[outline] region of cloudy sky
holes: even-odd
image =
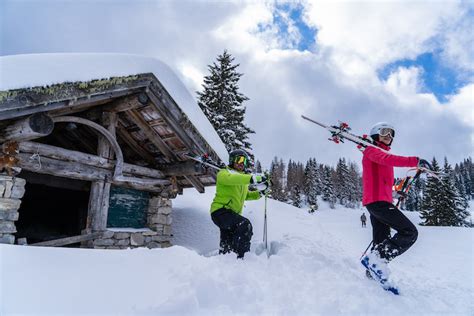
[[[207,68],[226,48],[235,58],[243,75],[240,82],[241,92],[248,96],[246,122],[257,133],[250,138],[256,155],[267,167],[274,156],[302,161],[315,156],[319,162],[333,164],[341,156],[357,162],[362,157],[353,145],[329,143],[327,132],[301,119],[300,114],[331,124],[343,121],[350,123],[355,133],[365,134],[376,121],[388,121],[398,130],[391,150],[398,154],[442,159],[446,156],[453,164],[473,154],[474,130],[474,3],[470,1],[387,1],[371,2],[349,1],[340,2],[300,1],[285,2],[253,1],[157,1],[85,0],[81,1],[41,0],[17,1],[1,0],[0,5],[0,55],[60,52],[114,52],[139,54],[159,58],[173,68],[194,96],[207,72]]]

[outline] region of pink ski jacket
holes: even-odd
[[[368,146],[363,152],[362,167],[363,165],[363,197],[362,202],[364,206],[371,203],[379,201],[386,201],[392,204],[392,187],[394,183],[394,172],[393,167],[416,167],[418,163],[418,157],[407,157],[394,155],[386,153],[374,147]],[[378,146],[386,150],[390,150],[390,148],[383,143],[377,142]]]

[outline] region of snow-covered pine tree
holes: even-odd
[[[472,171],[473,169],[472,164],[472,160],[473,159],[469,158],[461,162],[459,166],[459,172],[460,180],[464,186],[464,190],[469,200],[474,198],[474,182],[472,178]]]
[[[468,204],[465,198],[465,192],[460,192],[456,186],[456,181],[454,173],[452,168],[445,156],[444,162],[443,173],[444,175],[442,179],[443,186],[443,205],[446,205],[443,213],[441,225],[444,226],[469,226],[466,220],[471,214],[467,211]]]
[[[470,194],[470,199],[474,199],[474,164],[472,163],[472,159],[470,156],[469,158],[465,160],[465,167],[467,171],[469,182],[469,188],[466,188],[466,193]]]
[[[287,200],[284,188],[285,182],[285,165],[282,160],[277,158],[279,157],[274,157],[270,167],[271,183],[271,197],[276,200],[281,201],[285,201]]]
[[[305,175],[304,184],[307,203],[311,205],[317,204],[317,200],[318,190],[321,185],[319,184],[320,180],[319,175],[317,163],[314,158],[310,158],[307,163],[305,169]]]
[[[419,177],[411,187],[409,191],[404,204],[406,211],[420,212],[421,210],[422,202],[422,198],[425,185],[425,181],[423,178]]]
[[[292,189],[291,195],[292,205],[299,208],[302,206],[302,202],[301,191],[300,187],[297,185],[295,185]]]
[[[424,220],[423,225],[430,226],[468,226],[466,219],[469,215],[469,213],[466,209],[466,205],[462,202],[462,199],[456,187],[453,170],[445,157],[442,180],[440,181],[433,177],[428,179],[422,205],[421,218]],[[439,171],[439,167],[436,160],[434,158],[432,164],[435,171]]]
[[[261,164],[259,160],[256,160],[254,168],[255,170],[255,172],[260,173],[262,173],[262,168]]]
[[[317,190],[317,194],[322,196],[324,188],[323,183],[323,179],[325,171],[325,169],[324,171],[325,166],[324,164],[320,164],[318,168],[318,175]]]
[[[348,167],[346,163],[345,158],[340,158],[337,163],[335,176],[334,179],[334,190],[336,197],[338,201],[341,205],[347,205],[349,200],[350,192],[350,176]]]
[[[333,170],[328,166],[324,166],[324,170],[322,178],[322,184],[323,188],[322,193],[322,197],[323,201],[327,201],[332,209],[335,207],[336,199],[336,198],[333,187],[333,183],[332,178]]]
[[[466,209],[466,211],[469,207],[469,199],[467,193],[466,195],[465,186],[461,174],[453,174],[454,179],[454,183],[458,193],[459,193],[459,198],[458,203],[462,209]]]
[[[361,201],[362,197],[362,180],[359,171],[358,167],[355,163],[351,162],[349,165],[349,171],[348,175],[349,177],[347,185],[348,187],[348,201],[346,202],[346,206],[352,208],[356,208]]]
[[[420,218],[424,221],[420,225],[431,226],[440,226],[441,211],[439,204],[442,198],[443,193],[441,188],[442,186],[439,180],[434,177],[429,177],[426,182],[425,190],[423,196],[422,205],[420,213]],[[433,157],[432,163],[433,171],[438,172],[441,170],[436,159]]]
[[[225,50],[223,54],[218,56],[216,62],[208,66],[210,74],[204,77],[203,92],[197,92],[198,98],[198,104],[217,132],[229,152],[234,149],[242,149],[246,151],[253,157],[251,145],[248,140],[248,135],[255,132],[244,124],[244,118],[246,109],[243,102],[249,99],[243,94],[239,92],[238,82],[242,74],[237,72],[237,68],[240,64],[233,64],[234,58]]]

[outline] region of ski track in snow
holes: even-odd
[[[219,232],[210,219],[208,208],[213,196],[213,188],[208,188],[203,196],[189,189],[173,203],[173,241],[176,246],[167,249],[115,251],[41,248],[10,246],[0,246],[0,276],[2,280],[0,288],[0,315],[20,314],[39,315],[63,314],[116,315],[405,315],[474,315],[472,229],[460,228],[419,227],[419,240],[411,249],[391,263],[392,276],[402,295],[397,296],[385,291],[375,282],[367,279],[358,258],[370,241],[370,222],[367,228],[360,228],[359,217],[363,210],[330,209],[320,202],[320,210],[313,214],[269,199],[268,208],[268,240],[275,248],[275,253],[268,258],[264,252],[257,256],[256,251],[262,247],[264,201],[248,202],[243,214],[251,220],[254,230],[251,253],[246,254],[245,260],[236,260],[234,254],[205,257],[218,247]],[[416,214],[408,214],[415,223],[419,221]]]

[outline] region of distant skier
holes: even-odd
[[[249,220],[241,215],[245,200],[256,200],[264,196],[268,188],[268,182],[265,176],[246,173],[249,162],[249,156],[245,151],[238,149],[230,152],[228,168],[222,169],[217,173],[216,194],[211,205],[211,216],[212,220],[220,229],[220,248],[219,253],[222,254],[233,252],[237,254],[237,258],[243,259],[245,253],[249,251],[251,238],[253,234],[252,230],[252,226]],[[254,184],[258,190],[249,191],[249,184]]]
[[[363,213],[360,218],[362,226],[362,227],[366,227],[366,218],[367,220],[365,213]]]
[[[394,172],[393,167],[424,167],[430,169],[430,165],[426,160],[415,157],[406,157],[389,154],[375,147],[368,146],[363,152],[363,205],[368,209],[373,230],[373,246],[370,253],[364,256],[361,262],[366,267],[374,267],[383,274],[382,278],[387,279],[388,275],[387,263],[397,256],[403,253],[413,245],[417,239],[418,232],[414,224],[396,207],[392,203],[392,186],[394,182]],[[395,131],[392,125],[385,123],[377,123],[371,128],[370,135],[376,145],[388,152],[395,136]],[[391,237],[390,228],[396,229],[396,234]]]

